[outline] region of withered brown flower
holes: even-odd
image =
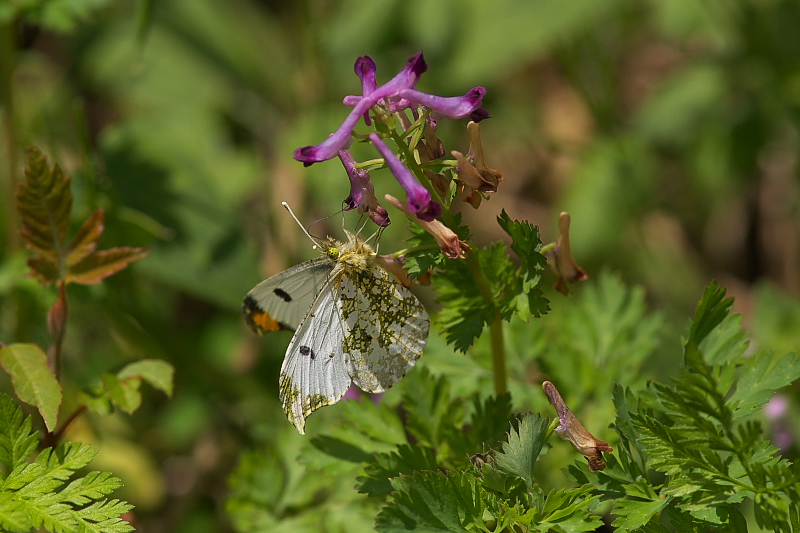
[[[607,442],[597,439],[584,427],[564,401],[553,383],[549,381],[544,381],[542,387],[550,402],[556,410],[560,423],[555,432],[562,438],[569,441],[577,451],[586,457],[591,471],[603,470],[606,466],[601,452],[610,453],[614,450]]]

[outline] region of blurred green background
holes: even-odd
[[[573,253],[592,278],[567,299],[548,290],[556,312],[594,286],[604,270],[615,272],[625,285],[645,288],[638,296],[663,317],[663,327],[641,324],[653,344],[665,335],[651,362],[653,376],[674,372],[679,335],[710,279],[726,285],[759,348],[793,350],[800,344],[800,178],[800,4],[794,0],[501,0],[309,1],[203,0],[7,0],[0,6],[3,112],[1,181],[0,340],[47,344],[45,312],[56,296],[28,279],[12,200],[27,146],[35,145],[72,175],[75,227],[98,206],[106,210],[105,246],[150,246],[151,255],[97,288],[71,286],[65,366],[67,389],[92,385],[101,372],[140,357],[160,357],[176,365],[176,393],[172,401],[152,392],[136,415],[81,419],[68,438],[94,441],[102,451],[93,467],[114,470],[127,484],[117,495],[137,505],[136,518],[146,532],[231,531],[224,509],[230,474],[245,449],[272,450],[265,460],[293,491],[304,479],[291,455],[306,444],[286,422],[277,399],[277,374],[290,334],[258,339],[247,330],[239,314],[243,295],[260,280],[315,254],[279,203],[287,200],[306,224],[336,212],[350,189],[337,161],[304,167],[290,158],[294,148],[323,141],[348,113],[341,97],[362,91],[351,67],[359,55],[376,59],[379,84],[393,76],[416,51],[423,50],[430,67],[417,86],[425,92],[455,96],[478,84],[487,87],[483,140],[487,163],[504,174],[500,190],[478,211],[463,207],[477,244],[501,238],[494,218],[501,210],[540,225],[545,243],[556,239],[558,212],[571,212]],[[313,486],[283,507],[307,508],[332,499],[333,489]],[[381,250],[398,250],[407,234],[402,215],[395,211]],[[439,133],[448,149],[467,150],[464,124],[444,124]],[[351,502],[325,510],[329,531],[347,530]],[[440,370],[465,366],[438,338],[430,340]],[[454,373],[490,392],[490,379],[479,365]],[[399,190],[387,172],[373,174],[378,195]],[[317,234],[341,235],[340,216],[314,227]],[[275,499],[273,481],[264,479],[264,500]]]

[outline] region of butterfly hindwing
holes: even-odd
[[[296,330],[311,306],[314,298],[327,279],[333,267],[333,263],[326,256],[298,264],[260,283],[248,293],[243,302],[243,311],[247,324],[252,330],[260,335],[270,331],[283,330]]]
[[[337,266],[310,306],[310,310],[299,326],[288,348],[282,365],[279,384],[281,401],[286,415],[300,433],[304,433],[306,418],[314,411],[321,407],[335,403],[341,399],[351,385],[351,378],[348,371],[346,357],[343,352],[343,343],[346,332],[338,303],[337,282],[339,276],[336,272],[341,268]]]
[[[384,391],[399,381],[414,365],[425,346],[429,330],[429,319],[421,303],[412,293],[379,267],[374,266],[369,270],[351,272],[342,277],[340,288],[340,300],[342,315],[347,332],[344,342],[344,351],[349,354],[348,370],[355,384],[365,391],[373,393]]]

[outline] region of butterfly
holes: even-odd
[[[260,283],[247,294],[243,302],[244,319],[251,329],[260,335],[277,330],[295,331],[280,370],[279,389],[282,406],[290,422],[303,434],[307,417],[319,408],[338,402],[353,383],[366,392],[375,393],[384,391],[399,381],[414,365],[426,345],[430,322],[424,307],[410,291],[376,263],[376,255],[372,247],[357,235],[347,232],[348,242],[342,243],[330,238],[324,242],[318,240],[308,235],[322,251],[322,257],[299,264]]]

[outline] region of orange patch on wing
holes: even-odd
[[[262,334],[266,332],[276,331],[284,328],[267,312],[254,309],[249,309],[249,317],[253,325],[258,329],[258,333]]]

